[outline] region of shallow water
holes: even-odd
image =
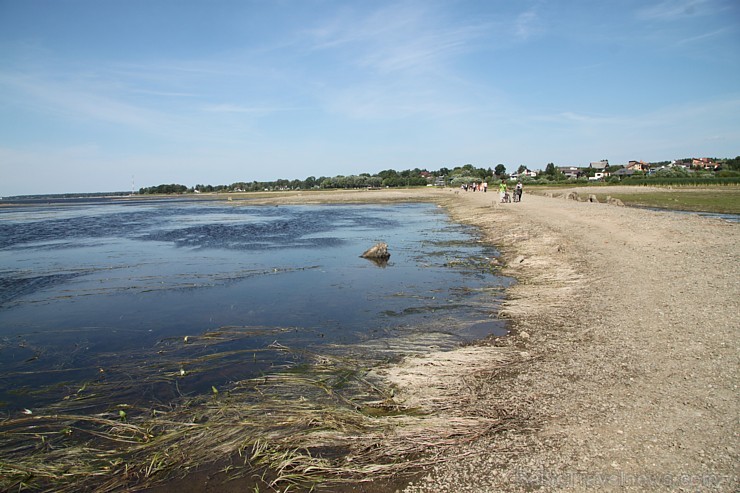
[[[2,208],[0,217],[0,403],[10,411],[51,403],[85,382],[103,378],[136,379],[182,371],[199,375],[179,385],[176,392],[197,392],[272,370],[296,358],[274,347],[304,348],[314,351],[381,353],[400,339],[423,335],[419,347],[448,347],[492,334],[505,334],[503,323],[492,318],[501,290],[511,281],[496,275],[490,260],[498,253],[476,241],[475,232],[453,222],[435,206],[427,204],[381,205],[265,206],[192,201],[99,201],[92,203]],[[387,241],[392,257],[382,267],[358,256],[377,241]],[[149,386],[133,391],[137,399],[168,400],[176,393]]]

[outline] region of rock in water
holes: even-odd
[[[386,260],[390,257],[390,253],[388,251],[388,246],[385,242],[380,242],[375,245],[363,253],[360,257],[371,259],[379,259]]]

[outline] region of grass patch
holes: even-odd
[[[557,196],[563,193],[564,188],[577,190],[581,187],[588,187],[590,191],[586,193],[578,192],[581,197],[585,199],[591,194],[595,195],[600,202],[605,202],[608,197],[620,199],[625,205],[639,207],[649,207],[672,210],[729,214],[740,214],[740,188],[735,186],[699,187],[688,186],[676,187],[642,187],[630,186],[583,184],[567,183],[561,186],[546,185],[540,186],[531,185],[527,188],[533,193],[540,195],[550,192]],[[608,188],[602,192],[598,191],[600,187]]]
[[[633,193],[627,192],[623,193],[619,192],[608,194],[619,199],[628,206],[650,207],[665,209],[702,212],[733,214],[740,214],[740,189],[673,189],[669,190],[661,190]],[[596,193],[597,198],[601,201],[606,201],[607,194]]]

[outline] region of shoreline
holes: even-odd
[[[373,449],[424,451],[423,461],[398,462],[405,474],[364,477],[358,482],[318,488],[323,491],[377,493],[391,489],[408,493],[487,491],[674,491],[678,490],[737,491],[738,427],[737,370],[740,362],[737,339],[740,317],[740,225],[715,219],[526,194],[521,203],[498,204],[498,193],[462,192],[447,188],[289,194],[229,201],[232,206],[254,205],[430,202],[444,208],[452,221],[476,227],[482,242],[499,249],[501,274],[518,280],[506,289],[503,305],[491,308],[491,316],[507,319],[512,334],[469,344],[451,351],[431,351],[370,372],[368,380],[390,385],[390,405],[414,412],[386,431],[372,436]],[[183,491],[240,491],[245,485],[237,479],[226,482],[217,462],[150,490],[163,492],[174,486]],[[346,437],[366,442],[369,437]]]
[[[740,226],[709,218],[526,195],[522,203],[497,204],[497,194],[459,193],[448,207],[454,219],[479,226],[490,242],[500,248],[506,265],[503,273],[519,280],[508,291],[500,316],[510,319],[517,334],[510,342],[529,361],[506,372],[467,376],[472,382],[471,398],[485,407],[519,413],[523,427],[489,435],[451,452],[450,457],[404,490],[408,493],[439,491],[579,491],[671,491],[696,488],[697,480],[706,491],[736,491],[738,484],[736,465],[738,461],[737,337],[740,290]]]
[[[738,224],[708,218],[526,194],[521,203],[498,204],[498,193],[421,189],[294,194],[232,203],[240,204],[368,203],[429,201],[445,208],[453,221],[476,226],[485,242],[501,251],[502,274],[518,280],[507,291],[499,316],[508,319],[513,334],[455,350],[408,358],[377,373],[396,389],[395,401],[404,406],[419,406],[439,419],[430,423],[434,431],[461,429],[462,440],[429,449],[432,460],[409,479],[391,477],[328,488],[330,492],[376,493],[390,489],[409,493],[503,491],[674,491],[679,490],[736,491],[738,454],[737,337],[740,308],[740,229]],[[697,309],[697,292],[710,300]]]
[[[296,204],[431,201],[446,209],[452,220],[478,228],[484,241],[501,251],[502,274],[518,280],[508,289],[499,316],[509,320],[514,333],[507,337],[452,351],[408,358],[380,375],[395,387],[397,403],[421,406],[452,428],[464,417],[480,430],[464,436],[465,442],[429,450],[437,462],[426,466],[402,490],[407,493],[503,491],[659,491],[696,490],[737,491],[738,409],[736,368],[739,362],[736,343],[740,309],[740,228],[738,224],[699,216],[553,198],[525,193],[522,203],[498,204],[498,194],[447,189],[414,189],[292,194],[234,203]],[[335,492],[378,492],[407,483],[384,480],[328,489]],[[697,296],[706,300],[697,311]]]

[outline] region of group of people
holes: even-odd
[[[500,201],[503,203],[512,201],[508,191],[508,187],[505,180],[502,179],[499,188]],[[518,181],[514,189],[513,194],[513,202],[520,202],[522,197],[523,189],[522,181]]]
[[[520,202],[522,197],[523,187],[522,182],[518,181],[513,191],[513,198],[509,195],[508,186],[505,179],[502,179],[499,188],[500,201],[503,203],[506,202]],[[461,189],[466,192],[471,191],[481,191],[486,192],[488,187],[487,182],[474,183],[461,185]]]
[[[475,192],[476,191],[480,191],[487,192],[488,185],[487,182],[483,182],[479,183],[475,182],[471,184],[466,184],[460,185],[464,192],[465,191],[471,191]]]

